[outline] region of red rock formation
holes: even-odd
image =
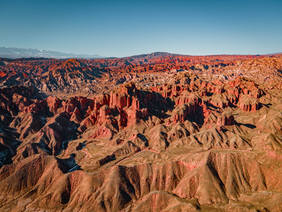
[[[217,123],[215,123],[219,126],[226,126],[235,124],[235,121],[233,115],[230,113],[225,113],[227,114],[223,114],[217,118]]]
[[[46,99],[48,107],[49,107],[50,111],[50,112],[55,113],[57,112],[57,110],[59,107],[61,103],[61,101],[56,97],[51,96]]]
[[[198,57],[164,54],[152,54],[127,58],[88,60],[17,59],[0,64],[1,81],[0,100],[0,211],[122,211],[126,210],[133,211],[191,211],[202,210],[225,211],[281,211],[281,207],[278,203],[282,196],[281,179],[281,131],[282,127],[281,106],[281,91],[279,69],[281,56],[208,56]],[[273,79],[273,84],[262,83],[259,79],[261,65]],[[11,86],[18,83],[29,84],[47,92],[53,91],[53,97],[38,93],[33,87]],[[85,93],[81,89],[94,89]],[[128,79],[135,81],[127,83]],[[87,97],[75,96],[79,94]]]
[[[259,109],[260,104],[257,99],[251,96],[247,95],[242,95],[239,100],[238,104],[239,108],[240,108],[244,111],[255,111]]]

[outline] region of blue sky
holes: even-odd
[[[0,46],[7,47],[33,48],[72,53],[98,54],[104,56],[125,56],[162,51],[184,54],[197,55],[222,54],[261,54],[282,52],[282,0],[239,0],[235,1],[227,0],[139,0],[102,0],[98,1],[92,0],[0,0]]]

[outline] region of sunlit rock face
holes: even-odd
[[[161,53],[116,59],[82,60],[75,59],[65,60],[46,59],[38,60],[0,60],[0,211],[200,211],[281,211],[282,187],[281,177],[282,150],[282,113],[281,55],[269,56],[212,56],[198,57],[184,56]]]

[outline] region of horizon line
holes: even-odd
[[[44,51],[56,53],[67,54],[71,54],[74,56],[82,56],[82,55],[86,57],[76,57],[74,58],[81,59],[99,59],[124,58],[140,56],[144,55],[148,55],[158,53],[163,53],[172,55],[185,56],[236,56],[242,56],[246,55],[255,56],[260,56],[277,55],[282,54],[282,50],[281,52],[263,53],[230,53],[210,54],[187,54],[179,53],[164,51],[159,51],[157,50],[149,53],[145,53],[135,54],[124,56],[102,56],[97,53],[92,54],[86,53],[80,53],[64,52],[53,50],[42,49],[34,48],[28,48],[12,47],[8,47],[2,46],[0,49],[2,48],[9,49],[14,49],[31,50]],[[7,53],[1,53],[0,51],[0,58],[15,59],[37,58],[54,59],[70,59],[73,57],[58,58],[60,57],[48,57],[30,56],[24,57],[26,56],[20,57],[12,57],[14,58],[6,57],[1,57],[1,54],[9,54]]]

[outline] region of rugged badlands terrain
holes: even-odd
[[[21,59],[0,59],[0,211],[282,211],[282,205],[282,73],[282,55],[252,56],[206,56],[200,57],[155,53],[124,58],[88,60],[77,59],[61,60],[39,58]]]

